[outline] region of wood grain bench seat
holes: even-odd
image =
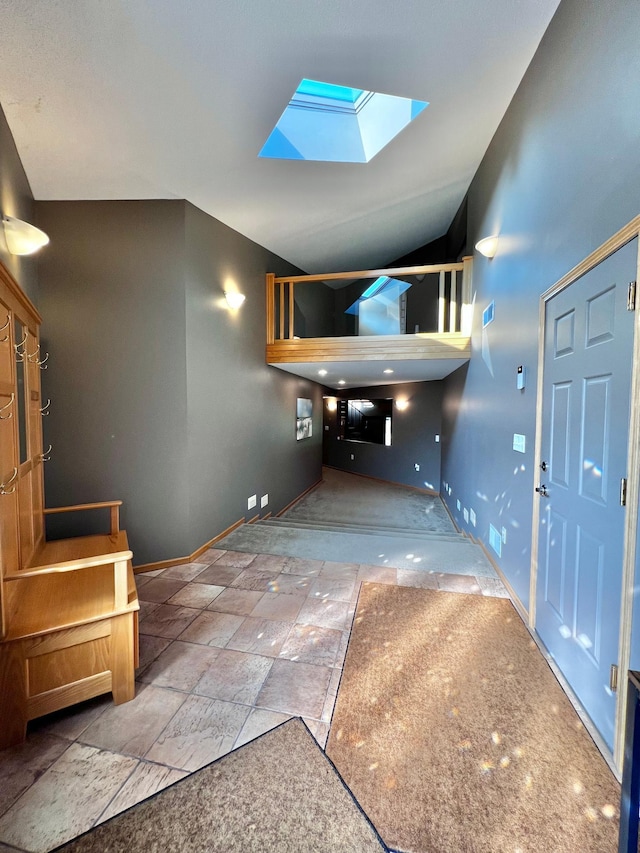
[[[3,576],[5,634],[0,643],[0,749],[24,741],[28,721],[67,706],[110,691],[117,705],[135,696],[134,675],[138,660],[138,599],[126,533],[113,524],[110,534],[85,536],[42,543],[25,569]],[[119,501],[44,512],[119,506]]]

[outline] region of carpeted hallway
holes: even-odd
[[[377,481],[350,473],[324,468],[322,482],[282,515],[239,527],[219,543],[219,547],[229,550],[372,565],[422,572],[445,572],[495,579],[496,573],[479,546],[457,532],[440,498],[416,489]]]

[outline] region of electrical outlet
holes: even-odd
[[[440,442],[440,436],[441,435],[437,434],[435,436],[435,442],[438,443]]]
[[[414,467],[416,472],[419,472],[420,470],[420,465],[418,463],[414,463]]]
[[[355,457],[354,453],[350,454],[350,460],[353,461],[354,461]]]
[[[327,425],[325,425],[324,428],[325,431],[329,431],[329,426]]]
[[[269,499],[269,498],[268,494],[266,494],[261,497],[261,508],[263,508],[268,505]]]
[[[250,509],[255,508],[257,504],[257,495],[254,494],[248,498],[248,503],[247,501],[248,509]]]

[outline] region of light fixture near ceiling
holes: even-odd
[[[409,405],[408,399],[404,399],[400,398],[402,399],[397,399],[395,402],[396,408],[401,411],[403,411],[407,409]]]
[[[7,248],[11,254],[20,256],[31,255],[50,242],[48,235],[40,229],[22,220],[5,215],[3,215],[2,220]]]
[[[476,250],[486,257],[492,259],[495,255],[497,250],[499,237],[496,234],[480,239],[475,245]]]

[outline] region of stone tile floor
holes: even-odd
[[[295,715],[303,718],[321,747],[325,746],[361,582],[377,582],[493,596],[508,597],[502,583],[496,579],[251,554],[211,549],[196,562],[137,576],[140,602],[140,657],[135,700],[116,707],[107,695],[32,722],[25,744],[0,753],[0,853],[16,850],[45,853]]]

